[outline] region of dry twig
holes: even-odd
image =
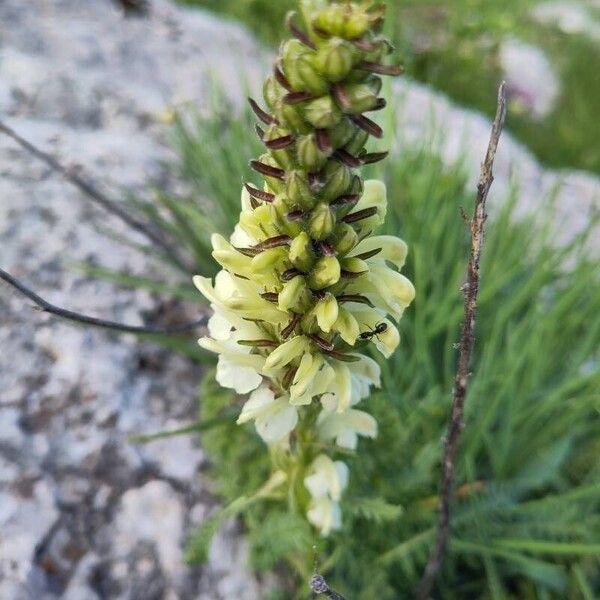
[[[310,584],[312,594],[312,598],[317,598],[319,595],[324,596],[329,600],[345,600],[343,596],[337,592],[331,589],[322,575],[315,574],[311,577]]]
[[[506,116],[506,87],[504,81],[499,88],[497,110],[485,159],[482,165],[473,217],[467,223],[471,232],[471,244],[468,267],[467,282],[462,289],[464,293],[464,318],[460,337],[458,366],[454,384],[452,408],[448,430],[444,445],[440,491],[440,500],[437,539],[431,551],[417,594],[418,600],[427,600],[430,596],[435,580],[442,565],[449,537],[451,504],[456,457],[460,436],[464,426],[464,407],[470,373],[469,371],[475,340],[475,326],[477,310],[477,299],[480,282],[480,261],[484,238],[484,228],[487,217],[486,210],[486,203],[489,191],[493,182],[493,164]]]
[[[4,133],[29,153],[40,160],[55,172],[59,174],[78,189],[95,203],[111,214],[117,217],[132,229],[142,234],[152,243],[161,248],[165,255],[183,271],[189,273],[191,268],[179,254],[176,249],[148,224],[131,215],[116,202],[108,197],[88,181],[61,163],[51,155],[43,151],[24,138],[0,120],[0,133]]]
[[[67,320],[105,329],[125,333],[154,335],[165,334],[172,334],[181,333],[195,329],[206,324],[207,320],[206,316],[196,321],[173,326],[174,327],[161,327],[157,328],[141,326],[128,325],[112,321],[101,319],[72,311],[59,307],[48,302],[11,275],[2,269],[0,269],[0,280],[6,282],[24,296],[33,301],[40,310]]]

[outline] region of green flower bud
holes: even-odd
[[[314,60],[316,66],[327,78],[331,82],[335,83],[344,79],[352,69],[354,57],[353,47],[344,40],[337,38],[333,38],[323,45],[319,50]]]
[[[312,240],[306,232],[301,232],[293,240],[290,246],[289,255],[289,259],[295,268],[304,273],[308,273],[314,265],[316,258],[313,251]]]
[[[311,236],[316,240],[324,240],[331,234],[335,226],[336,221],[335,216],[327,203],[320,203],[313,209],[308,222],[308,228]]]
[[[352,226],[341,222],[335,229],[332,238],[332,244],[338,255],[344,255],[351,251],[357,244],[359,240],[358,236]]]
[[[353,155],[358,156],[363,149],[367,143],[369,138],[369,134],[362,130],[358,130],[350,142],[345,146],[345,150]]]
[[[268,272],[275,270],[283,270],[284,265],[287,258],[287,249],[282,247],[275,248],[271,248],[263,251],[253,258],[251,262],[251,271],[258,274]]]
[[[303,134],[310,133],[311,129],[309,125],[305,121],[302,115],[300,105],[289,104],[280,99],[275,108],[275,114],[279,121],[283,123],[295,133]]]
[[[327,293],[324,298],[318,301],[314,308],[314,311],[318,325],[323,332],[328,333],[330,332],[334,324],[338,320],[339,309],[337,301],[333,295],[329,293]]]
[[[344,36],[348,39],[356,39],[362,37],[369,29],[371,25],[371,19],[367,13],[358,11],[354,11],[345,23],[344,32]]]
[[[320,193],[322,199],[327,202],[331,202],[346,193],[352,182],[352,174],[349,168],[342,164],[336,161],[329,161],[324,170],[323,177],[325,184]]]
[[[314,290],[320,290],[334,285],[340,280],[341,274],[340,264],[335,256],[326,256],[319,259],[316,263],[308,278],[309,287]]]
[[[371,87],[365,84],[353,84],[344,86],[343,91],[338,96],[338,103],[345,113],[355,115],[371,110],[377,107],[378,103],[378,96],[372,91]]]
[[[364,261],[358,258],[352,257],[342,259],[341,264],[341,269],[343,273],[347,276],[353,277],[361,275],[368,272],[369,268],[368,264]]]
[[[284,188],[284,182],[280,179],[276,177],[266,176],[265,174],[264,178],[267,183],[270,190],[276,193],[280,193]],[[259,157],[260,162],[270,166],[279,168],[280,166],[278,162],[267,152]]]
[[[297,67],[299,61],[308,51],[307,47],[299,40],[294,38],[284,43],[282,47],[282,64],[285,75],[289,83],[295,91],[303,90],[304,82]]]
[[[285,92],[284,88],[277,82],[274,76],[269,76],[266,80],[263,87],[263,96],[267,105],[270,110],[274,110],[278,102],[282,96]]]
[[[324,96],[306,104],[304,110],[306,119],[313,127],[323,129],[332,127],[336,125],[341,121],[342,115],[341,111],[330,96]]]
[[[335,126],[329,130],[329,134],[330,140],[334,148],[339,148],[343,147],[351,140],[352,140],[359,128],[352,123],[348,118],[344,118]]]
[[[302,168],[311,173],[319,172],[325,165],[329,156],[321,151],[316,143],[314,133],[300,138],[297,142],[296,147],[298,162]]]
[[[295,276],[292,280],[285,283],[280,292],[278,298],[278,305],[279,309],[286,312],[291,311],[295,313],[302,314],[311,308],[312,304],[312,294],[307,285],[305,278],[301,276]]]
[[[344,37],[346,26],[346,7],[341,5],[331,5],[318,13],[314,20],[314,26],[319,29],[327,33],[331,36]]]
[[[328,81],[322,76],[308,59],[304,57],[300,57],[295,65],[296,70],[299,77],[303,84],[301,90],[309,92],[316,96],[321,96],[327,93],[329,86]]]
[[[314,203],[314,197],[305,176],[303,172],[295,170],[290,172],[287,178],[286,189],[287,197],[291,203],[299,206],[304,209],[311,209]]]

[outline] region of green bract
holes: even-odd
[[[414,297],[414,286],[399,272],[408,251],[403,241],[391,236],[373,236],[374,230],[384,222],[387,206],[385,185],[378,181],[363,181],[359,167],[385,158],[386,153],[368,153],[365,146],[370,137],[381,138],[381,128],[363,113],[383,109],[380,74],[397,74],[400,70],[382,63],[391,46],[379,33],[384,10],[370,2],[333,2],[302,0],[303,29],[291,13],[287,23],[295,37],[283,45],[273,73],[264,86],[265,109],[251,99],[251,106],[264,126],[256,128],[265,146],[265,153],[249,164],[264,177],[264,187],[244,186],[239,223],[229,241],[218,235],[213,236],[213,256],[223,268],[213,281],[197,276],[196,285],[210,301],[214,312],[209,324],[210,337],[199,340],[202,347],[219,354],[217,381],[222,385],[250,395],[237,422],[254,421],[260,437],[273,446],[277,472],[285,472],[294,505],[324,534],[340,526],[341,518],[338,502],[348,479],[347,466],[320,451],[330,443],[354,450],[359,436],[375,437],[378,426],[372,417],[355,407],[380,380],[378,363],[358,351],[371,342],[388,358],[400,342],[395,324]],[[295,481],[305,482],[299,492]]]

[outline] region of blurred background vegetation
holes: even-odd
[[[549,166],[578,168],[600,173],[600,3],[596,0],[393,0],[387,2],[390,15],[387,32],[394,40],[408,75],[446,93],[460,104],[492,115],[495,108],[495,91],[499,80],[517,69],[520,83],[512,88],[509,124],[511,132]],[[297,5],[295,0],[181,0],[186,4],[202,7],[242,21],[268,44],[274,45],[287,33],[280,27],[286,12]],[[541,82],[529,74],[535,68],[534,62],[543,66],[547,63],[548,76]],[[544,106],[542,111],[536,109],[536,97]]]
[[[456,510],[448,559],[434,596],[443,600],[471,598],[498,600],[594,600],[600,591],[600,410],[600,287],[597,264],[583,250],[598,221],[566,247],[557,248],[551,226],[554,197],[544,199],[548,210],[539,222],[515,219],[516,188],[490,221],[485,249],[474,375],[467,403],[467,425],[458,461]],[[216,492],[226,508],[209,519],[189,543],[188,561],[204,561],[213,535],[225,517],[242,516],[255,569],[281,575],[270,600],[305,598],[316,543],[323,561],[318,564],[333,586],[355,600],[410,598],[420,578],[435,531],[441,441],[448,414],[456,355],[454,348],[462,314],[460,285],[464,277],[468,240],[458,207],[471,205],[473,196],[461,164],[444,165],[436,154],[434,142],[424,139],[369,173],[385,180],[391,192],[387,228],[411,244],[406,271],[420,293],[400,325],[404,343],[389,362],[382,362],[383,387],[368,400],[368,408],[380,423],[380,438],[362,443],[352,461],[351,485],[344,500],[345,528],[325,542],[317,540],[305,520],[275,503],[248,501],[268,477],[270,459],[252,427],[234,424],[243,400],[216,385],[210,365],[215,363],[190,340],[169,338],[162,341],[209,366],[200,395],[198,424],[184,430],[202,432],[201,444],[211,458]],[[457,103],[492,114],[507,52],[519,64],[519,51],[528,48],[522,62],[543,58],[559,80],[556,95],[540,115],[524,90],[512,89],[510,130],[547,165],[600,171],[599,119],[600,103],[599,3],[567,3],[586,18],[557,26],[538,0],[400,0],[391,7],[390,29],[409,75],[450,95]],[[238,218],[240,182],[251,178],[247,160],[260,152],[249,113],[238,114],[218,99],[210,116],[179,115],[175,122],[172,139],[179,160],[173,165],[186,193],[175,197],[160,191],[145,199],[131,198],[131,209],[150,220],[186,253],[196,272],[214,276],[218,267],[211,257],[210,234],[215,231],[228,236]],[[281,21],[296,0],[185,0],[241,20],[270,45],[283,36]],[[181,283],[168,288],[154,280],[95,269],[95,273],[124,285],[147,288],[199,303],[203,300],[190,289],[189,272],[181,271]]]
[[[546,600],[578,599],[593,600],[600,589],[600,375],[597,365],[600,340],[600,289],[597,264],[582,251],[598,220],[564,248],[556,248],[551,226],[553,197],[545,199],[549,210],[540,222],[515,219],[516,187],[490,222],[484,255],[474,375],[467,403],[467,427],[462,444],[457,477],[458,496],[449,557],[434,596],[441,599]],[[473,196],[461,164],[443,165],[430,140],[422,140],[369,172],[385,180],[395,201],[389,208],[386,229],[411,241],[406,272],[420,292],[400,324],[404,342],[390,361],[381,361],[384,385],[365,404],[381,425],[378,439],[361,443],[352,461],[351,485],[344,499],[344,530],[323,543],[302,516],[288,513],[280,502],[250,500],[268,478],[271,461],[253,427],[234,424],[243,399],[217,385],[209,368],[200,395],[198,423],[183,432],[201,431],[201,444],[210,457],[216,492],[226,508],[209,519],[190,541],[187,557],[190,562],[205,561],[212,537],[224,519],[241,515],[250,546],[252,566],[259,571],[279,572],[281,586],[268,600],[306,599],[316,543],[322,560],[319,566],[335,587],[355,600],[393,600],[410,597],[419,581],[435,529],[441,443],[449,410],[456,355],[454,350],[463,310],[459,288],[464,276],[469,238],[458,208],[471,205]],[[177,177],[187,184],[187,195],[135,201],[194,261],[197,271],[209,276],[218,270],[210,255],[210,233],[216,231],[228,235],[238,217],[241,180],[250,176],[246,160],[260,151],[248,112],[236,116],[223,101],[216,101],[211,116],[193,118],[188,114],[175,122],[173,141],[178,154]],[[184,272],[181,286],[170,291],[176,296],[189,298],[189,277]],[[196,352],[196,358],[210,366],[215,358]],[[191,346],[170,341],[173,346],[189,353]],[[349,458],[344,451],[331,449],[342,460]],[[202,143],[207,139],[220,139],[220,145]],[[146,285],[139,278],[130,285]]]

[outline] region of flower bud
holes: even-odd
[[[309,92],[316,96],[321,96],[327,93],[329,86],[329,82],[323,77],[306,57],[300,57],[295,65],[295,68],[303,84],[301,89]]]
[[[352,13],[345,23],[344,32],[344,36],[348,39],[356,39],[362,37],[369,29],[371,25],[371,20],[369,16],[366,12],[357,10]]]
[[[277,103],[281,97],[284,93],[284,90],[276,80],[274,76],[269,76],[266,80],[263,87],[263,96],[267,105],[270,110],[275,110]]]
[[[328,333],[330,332],[332,327],[338,318],[339,306],[333,294],[327,293],[324,298],[318,301],[314,309],[314,311],[318,325],[323,332]]]
[[[320,48],[315,58],[315,65],[327,78],[331,82],[335,83],[344,79],[352,69],[354,56],[353,47],[344,40],[337,38],[333,38],[326,44]]]
[[[359,240],[358,236],[352,226],[345,223],[340,223],[335,229],[332,238],[332,244],[338,255],[344,255],[351,251],[355,247]]]
[[[253,258],[251,264],[251,271],[254,273],[262,273],[269,272],[282,267],[287,256],[287,249],[283,247],[278,247],[276,248],[271,248],[263,251]]]
[[[354,125],[349,119],[346,118],[341,120],[338,124],[329,130],[329,136],[331,143],[334,148],[339,148],[343,147],[351,140],[352,140],[359,128]]]
[[[304,109],[306,119],[314,128],[325,129],[330,128],[338,124],[342,117],[341,111],[330,96],[324,96],[306,104]]]
[[[354,346],[359,335],[360,331],[358,322],[351,312],[345,309],[340,307],[338,313],[338,318],[333,328],[339,333],[341,338],[347,343],[352,346]]]
[[[311,130],[310,126],[305,122],[301,112],[300,105],[289,104],[280,99],[275,108],[275,114],[280,122],[285,122],[288,127],[295,133],[304,134],[309,133]]]
[[[322,199],[327,202],[330,202],[346,193],[352,182],[352,173],[348,167],[336,161],[330,160],[324,170],[323,177],[325,184],[320,193]]]
[[[282,64],[285,75],[289,83],[294,90],[298,91],[302,90],[304,86],[304,82],[297,68],[298,63],[302,56],[306,54],[308,49],[300,40],[294,38],[287,41],[283,44],[281,52],[282,54]]]
[[[340,280],[341,272],[340,265],[336,257],[325,256],[320,258],[316,263],[308,278],[309,287],[314,290],[318,290],[326,288],[336,284]]]
[[[342,91],[338,96],[338,103],[346,114],[356,115],[376,108],[378,104],[378,97],[367,84],[353,84],[344,86]]]
[[[289,251],[289,259],[296,269],[304,273],[308,273],[312,268],[316,259],[313,252],[312,241],[306,232],[301,232],[291,243]]]
[[[293,204],[298,205],[304,209],[310,209],[314,204],[314,196],[304,175],[301,171],[294,170],[289,173],[286,184],[286,191],[289,201]]]
[[[296,146],[297,152],[297,159],[301,167],[311,173],[319,172],[325,165],[327,161],[328,155],[320,150],[315,140],[314,134],[304,136],[299,139]]]
[[[280,179],[276,177],[272,177],[264,174],[264,178],[267,183],[270,190],[276,193],[280,193],[284,188],[284,182]],[[279,168],[279,165],[268,152],[264,154],[257,160],[266,165]]]
[[[358,258],[354,257],[350,257],[342,260],[341,263],[341,269],[344,276],[352,278],[357,277],[368,272],[369,268],[368,264],[364,261]]]
[[[345,34],[346,18],[346,7],[341,5],[331,5],[320,11],[316,16],[314,20],[314,26],[319,29],[327,33],[331,36],[336,36],[341,37]]]
[[[359,129],[354,136],[350,142],[345,146],[345,150],[351,154],[351,155],[358,156],[364,148],[367,143],[369,138],[369,134],[364,131]]]
[[[325,203],[321,202],[313,209],[308,222],[308,229],[313,239],[318,240],[324,240],[330,235],[334,228],[336,221],[335,216],[329,206]]]
[[[284,284],[278,296],[278,305],[279,309],[285,312],[291,311],[295,313],[302,314],[311,308],[312,302],[312,295],[303,276],[297,276]]]

